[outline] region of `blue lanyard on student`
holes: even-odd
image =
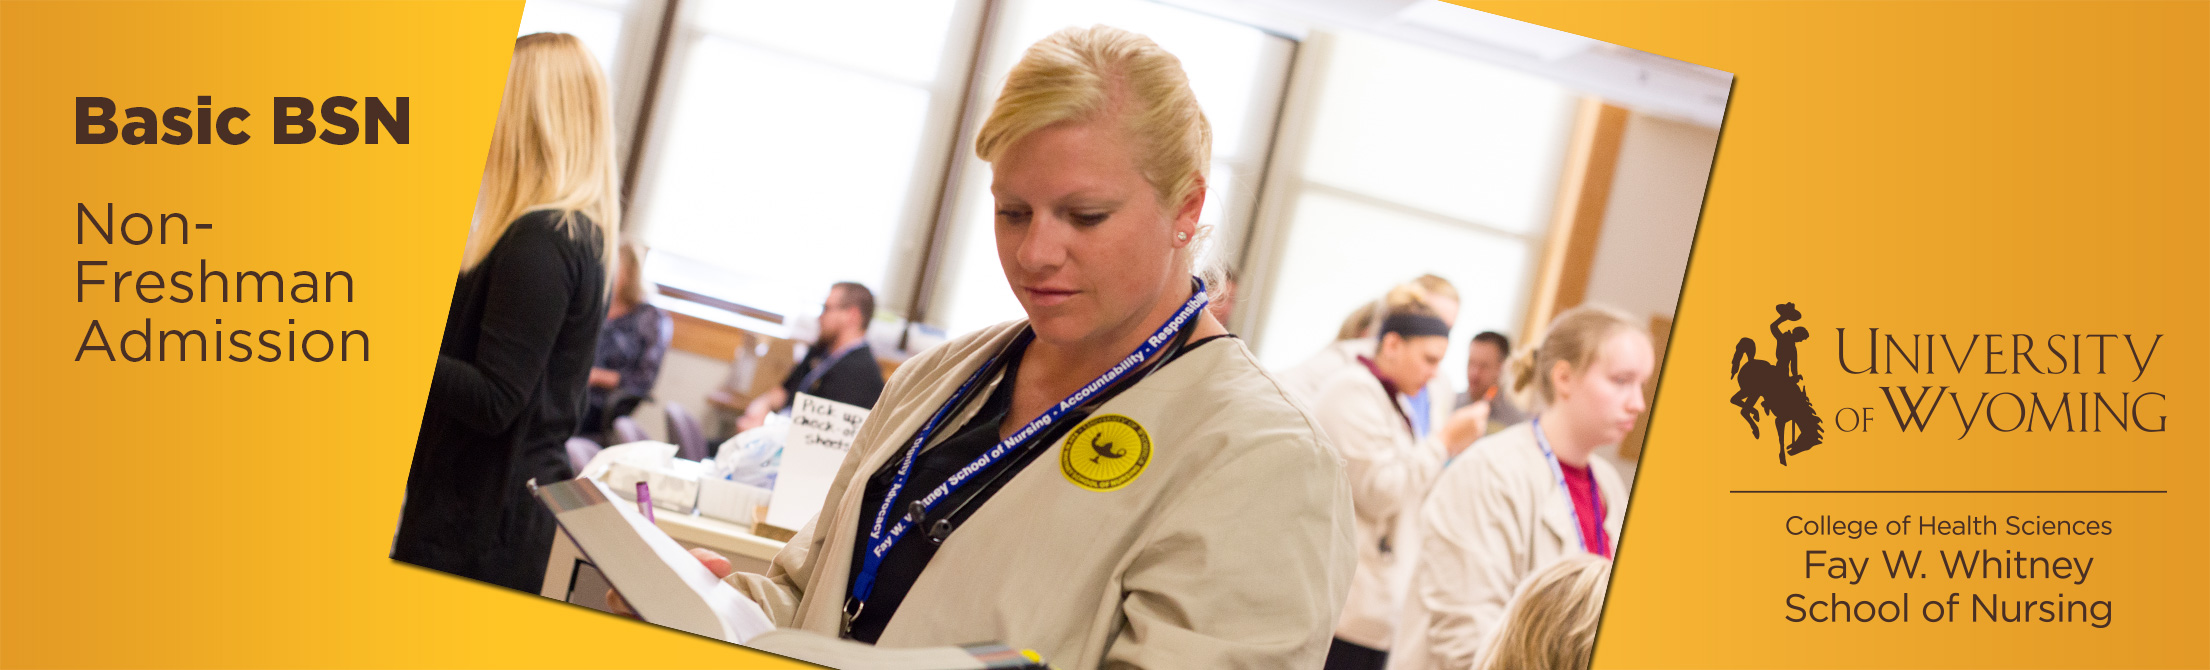
[[[1535,439],[1556,479],[1558,485],[1565,496],[1565,503],[1577,543],[1585,551],[1600,553],[1590,548],[1579,521],[1577,506],[1573,498],[1571,489],[1568,485],[1561,465],[1548,443],[1541,426],[1539,416],[1531,420],[1532,427]],[[1591,481],[1591,492],[1595,499],[1597,511],[1601,512],[1604,504],[1601,492]],[[1603,523],[1599,518],[1598,523]]]
[[[1151,359],[1209,302],[1202,279],[1194,281],[1195,289],[1189,300],[1151,336],[1112,368],[1065,399],[1049,408],[913,503],[917,513],[900,518],[886,530],[885,525],[919,453],[947,417],[968,398],[987,371],[996,368],[997,358],[993,357],[968,378],[921,428],[904,454],[870,527],[868,545],[844,611],[843,628],[848,634],[852,621],[859,616],[875,585],[878,572],[890,549],[924,516],[946,498],[1053,425],[1069,411],[1081,405]]]

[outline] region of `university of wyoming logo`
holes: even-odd
[[[1793,302],[1775,305],[1778,316],[1768,327],[1775,341],[1772,362],[1759,359],[1756,341],[1748,336],[1738,340],[1730,367],[1730,378],[1736,380],[1740,390],[1729,399],[1748,423],[1753,438],[1760,438],[1762,417],[1769,414],[1774,420],[1771,430],[1779,444],[1779,461],[1785,467],[1789,458],[1822,443],[1821,422],[1802,384],[1803,378],[1798,368],[1797,344],[1809,338],[1809,331],[1800,325],[1783,331],[1782,324],[1803,319]]]

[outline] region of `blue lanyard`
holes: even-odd
[[[1548,443],[1541,426],[1539,416],[1531,420],[1532,427],[1536,442],[1546,459],[1565,498],[1566,507],[1571,520],[1577,543],[1585,551],[1600,553],[1590,549],[1579,522],[1577,508],[1560,463]],[[1593,472],[1591,468],[1591,489],[1599,513],[1603,509],[1604,503],[1600,489],[1593,483]],[[1599,518],[1598,523],[1603,523]]]
[[[919,452],[944,421],[970,394],[985,374],[996,367],[996,356],[973,373],[921,428],[905,453],[870,527],[867,547],[844,612],[844,627],[847,632],[870,596],[882,563],[893,546],[917,523],[917,516],[923,516],[963,486],[1057,422],[1062,417],[1155,356],[1209,302],[1202,279],[1194,279],[1194,293],[1174,315],[1124,359],[1096,379],[1042,413],[931,490],[916,503],[920,514],[897,519],[886,531],[890,513],[906,483]]]

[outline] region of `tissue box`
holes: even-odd
[[[666,470],[642,467],[624,462],[611,463],[602,480],[623,499],[634,500],[636,484],[641,481],[649,484],[653,507],[679,513],[688,513],[697,505],[700,491],[700,468],[697,462],[675,459],[673,468]]]
[[[767,504],[771,494],[770,489],[709,476],[699,481],[698,511],[700,515],[736,524],[748,526],[754,523],[756,509]]]

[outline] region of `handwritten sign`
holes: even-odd
[[[819,513],[839,469],[868,413],[866,409],[805,394],[793,396],[790,429],[785,441],[781,463],[765,520],[768,525],[791,530],[799,529]]]

